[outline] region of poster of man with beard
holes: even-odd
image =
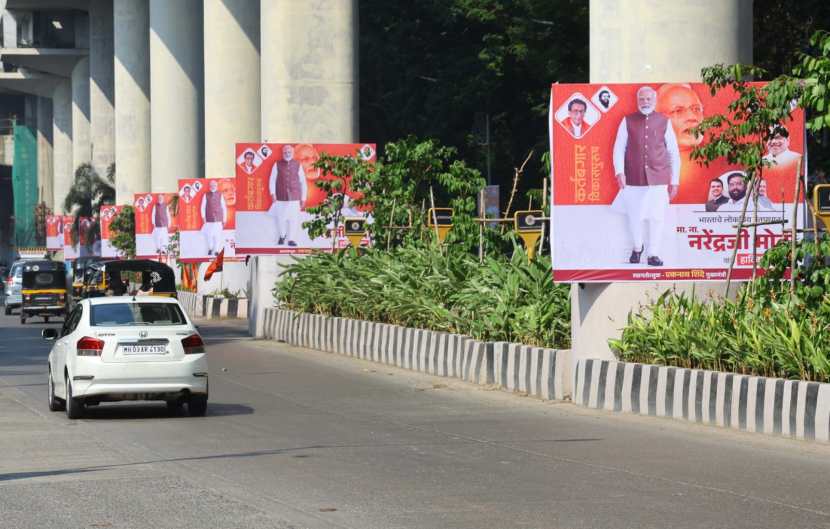
[[[702,83],[613,84],[554,84],[551,88],[550,108],[551,190],[551,235],[554,280],[564,282],[725,280],[733,248],[739,248],[733,278],[741,280],[751,277],[753,251],[748,229],[735,236],[735,228],[745,201],[750,200],[746,168],[717,159],[704,166],[692,159],[692,152],[706,140],[694,131],[706,118],[716,114],[731,114],[727,107],[737,96],[729,86],[713,93]],[[779,221],[790,218],[794,198],[780,190],[794,189],[799,158],[804,151],[804,111],[798,109],[769,136],[766,154],[773,167],[764,169],[758,188],[758,218],[767,224],[758,227],[755,254],[760,255],[786,237]],[[587,110],[598,109],[592,126],[577,136],[564,126],[572,100],[587,101]],[[755,207],[747,207],[752,216]]]

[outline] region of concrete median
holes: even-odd
[[[570,381],[568,352],[501,342],[484,342],[460,335],[437,331],[404,327],[391,324],[296,312],[276,308],[265,310],[265,337],[292,345],[320,350],[434,375],[454,378],[481,385],[497,385],[505,390],[525,393],[546,400],[563,400],[570,396]]]

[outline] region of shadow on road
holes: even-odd
[[[154,419],[174,419],[187,417],[183,409],[170,412],[164,403],[143,403],[139,404],[107,403],[97,406],[86,407],[84,414],[84,419],[101,420],[131,420]],[[208,402],[207,417],[249,415],[254,413],[254,408],[241,404]]]

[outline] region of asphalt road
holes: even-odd
[[[78,422],[46,409],[46,343],[38,339],[42,324],[19,325],[17,318],[0,316],[0,529],[53,528],[379,528],[811,528],[830,527],[830,447],[694,426],[666,420],[613,415],[580,409],[565,403],[548,403],[356,360],[245,338],[242,323],[203,323],[211,365],[208,417],[170,416],[161,404],[104,404]]]

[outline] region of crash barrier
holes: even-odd
[[[296,312],[278,308],[266,309],[265,320],[265,337],[294,345],[363,359],[435,375],[455,378],[482,385],[497,385],[506,390],[520,392],[549,400],[562,400],[570,396],[569,352],[502,342],[483,342],[461,335],[429,330],[404,327],[390,324]]]
[[[769,378],[729,373],[641,364],[588,359],[577,361],[574,401],[577,405],[610,411],[664,417],[758,433],[782,436],[805,440],[830,441],[830,384]]]
[[[228,318],[248,318],[248,300],[245,298],[229,298],[200,295],[192,292],[178,291],[178,298],[182,306],[191,318],[209,319]]]

